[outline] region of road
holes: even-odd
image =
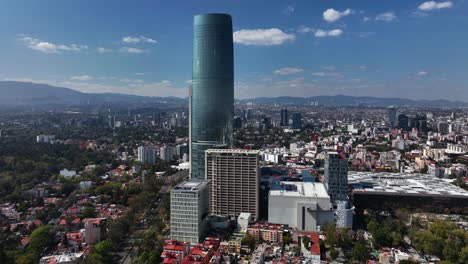
[[[137,224],[139,225],[142,223],[150,223],[155,215],[152,213],[158,211],[162,205],[164,204],[160,203],[163,199],[169,192],[171,188],[171,183],[178,180],[185,178],[189,175],[187,171],[180,171],[166,178],[166,182],[165,184],[158,193],[155,198],[148,206],[140,218]],[[122,242],[125,247],[124,251],[118,254],[122,257],[120,263],[123,264],[131,264],[134,258],[138,256],[139,246],[137,245],[138,238],[142,236],[148,226],[144,225],[140,226],[135,225],[130,229],[134,231]]]

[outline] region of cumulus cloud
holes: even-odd
[[[277,28],[272,28],[268,29],[245,29],[234,32],[233,35],[234,42],[239,44],[246,45],[252,45],[267,46],[280,45],[286,42],[295,40],[295,35],[286,33],[281,30]]]
[[[328,22],[334,22],[345,16],[352,14],[352,10],[351,9],[347,9],[341,12],[332,8],[330,8],[323,12],[323,19]]]
[[[133,54],[140,54],[144,52],[144,50],[138,48],[130,47],[124,47],[120,49],[121,52]]]
[[[285,68],[281,68],[274,71],[273,73],[279,75],[288,75],[300,73],[304,71],[304,70],[300,68],[288,67],[283,67]]]
[[[319,38],[328,37],[337,37],[339,36],[344,32],[340,29],[326,30],[318,29],[315,33],[315,37]]]
[[[122,41],[125,43],[135,44],[136,43],[149,43],[153,44],[158,42],[154,39],[150,38],[140,35],[141,36],[134,37],[130,36],[126,36],[122,38]]]
[[[382,13],[376,16],[375,20],[378,21],[390,22],[396,19],[397,18],[395,14],[396,13],[389,11],[391,12],[388,12]]]
[[[69,51],[78,52],[88,49],[87,45],[72,44],[68,45],[52,43],[47,41],[40,40],[23,34],[20,34],[18,37],[28,48],[39,51],[43,53],[49,54],[58,53],[65,51]]]
[[[107,53],[113,51],[110,49],[102,47],[99,47],[95,50],[99,53]]]
[[[70,80],[77,81],[88,81],[93,79],[93,77],[88,75],[77,75],[79,76],[74,76],[70,77]]]
[[[440,2],[430,1],[426,1],[418,6],[418,9],[422,11],[431,11],[433,10],[450,8],[454,5],[453,4],[451,1]]]

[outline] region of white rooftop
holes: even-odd
[[[416,173],[400,173],[378,172],[360,172],[348,171],[348,183],[353,186],[353,192],[372,192],[389,193],[412,194],[429,195],[431,196],[444,195],[463,196],[468,198],[468,192],[463,189],[448,182],[444,179],[438,178],[432,175]]]
[[[328,194],[323,183],[317,182],[295,182],[283,181],[279,184],[274,186],[273,185],[270,191],[270,196],[298,197],[311,198],[329,198]]]

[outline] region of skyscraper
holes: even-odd
[[[285,109],[281,109],[281,115],[280,126],[288,126],[289,124],[289,118],[288,111],[285,107]]]
[[[190,131],[191,179],[205,179],[205,150],[212,148],[230,148],[232,143],[232,129],[234,94],[233,36],[231,16],[226,14],[206,14],[194,16],[193,56],[193,69],[192,86],[190,94]]]
[[[297,112],[292,114],[292,125],[293,129],[301,129],[302,126],[301,113]]]
[[[325,178],[324,182],[326,187],[332,203],[336,203],[336,201],[347,201],[348,171],[348,160],[344,154],[339,154],[336,152],[328,152],[326,157],[324,166],[325,172]]]
[[[397,126],[397,109],[393,107],[389,107],[388,110],[387,114],[388,114],[387,118],[388,120],[389,126],[391,129]]]

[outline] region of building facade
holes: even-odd
[[[137,152],[138,157],[137,158],[139,162],[144,163],[148,163],[152,164],[156,163],[157,152],[155,148],[143,146],[139,146]]]
[[[269,195],[268,204],[268,223],[289,225],[289,227],[296,228],[297,230],[316,231],[319,226],[323,226],[328,223],[335,223],[334,214],[330,198],[323,183],[301,182],[281,182],[280,184],[272,185]]]
[[[344,154],[339,154],[336,152],[328,152],[325,161],[324,169],[325,171],[325,178],[324,182],[332,203],[334,203],[337,201],[347,201],[348,199],[347,195],[348,189],[348,180],[347,176],[348,172],[348,160]]]
[[[193,68],[192,87],[190,93],[190,149],[191,161],[190,178],[202,180],[205,178],[205,150],[213,148],[230,148],[232,144],[232,128],[234,96],[234,75],[232,19],[228,14],[205,14],[194,16],[193,58]]]
[[[259,151],[253,150],[229,149],[210,149],[206,151],[206,179],[211,181],[210,204],[210,213],[213,214],[227,216],[232,219],[237,219],[240,213],[250,213],[253,219],[257,219],[259,206]]]
[[[171,231],[170,235],[171,239],[189,242],[192,243],[198,243],[201,239],[204,233],[202,223],[204,219],[208,214],[209,210],[209,181],[186,181],[178,185],[171,190],[170,199],[170,219]]]

